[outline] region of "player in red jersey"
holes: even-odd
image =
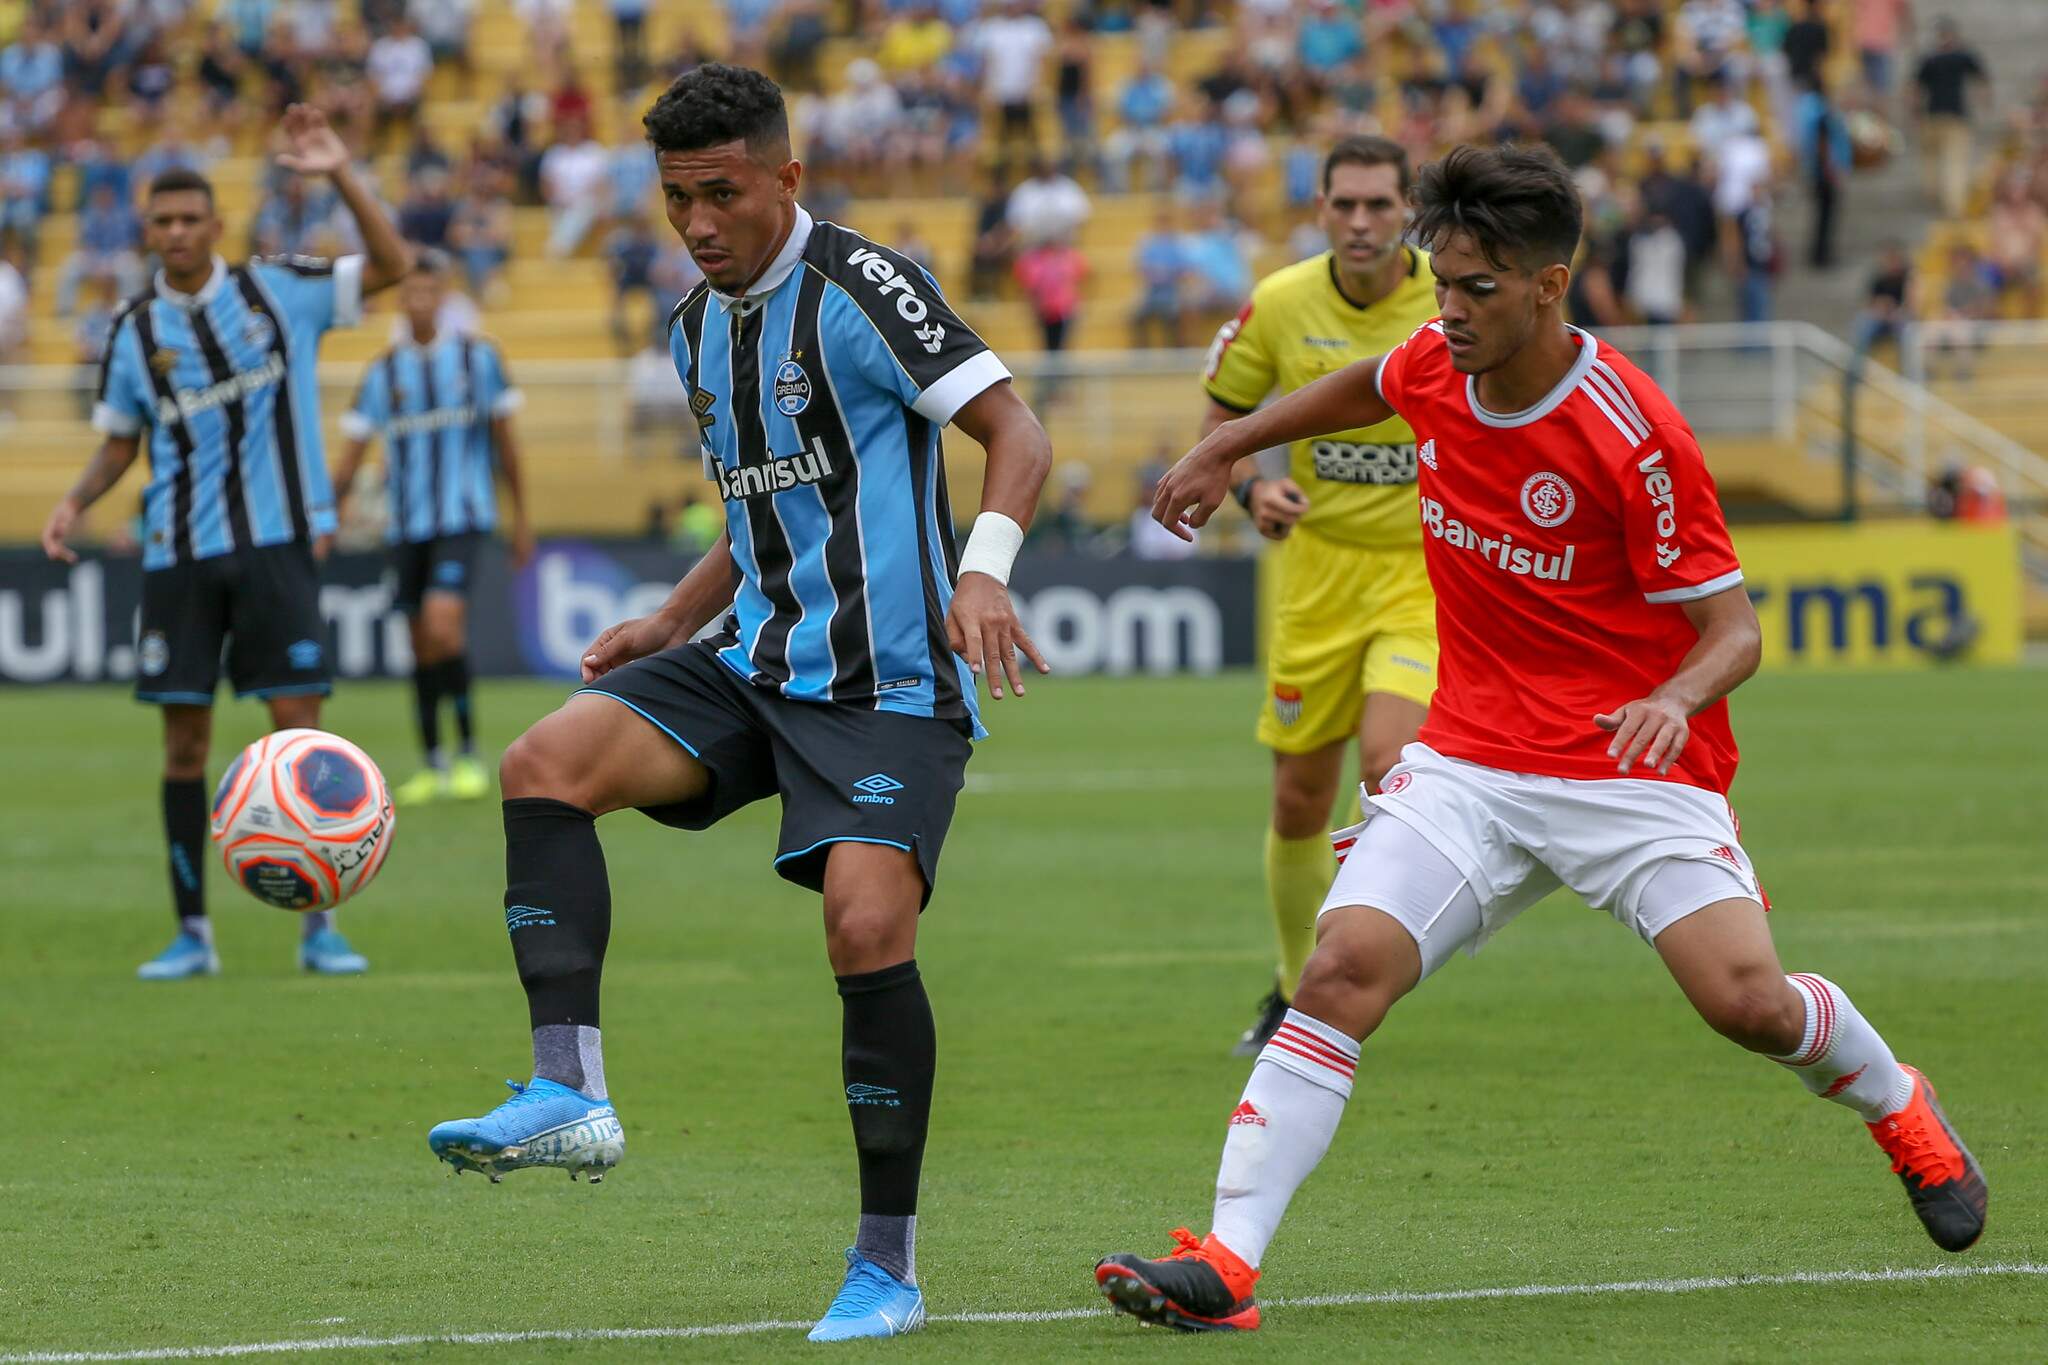
[[[1367,821],[1334,837],[1345,857],[1318,919],[1318,942],[1288,1016],[1260,1057],[1227,1129],[1210,1235],[1176,1232],[1180,1248],[1160,1261],[1122,1253],[1097,1263],[1096,1281],[1118,1310],[1188,1329],[1256,1328],[1258,1264],[1293,1194],[1328,1149],[1350,1092],[1361,1046],[1397,1001],[1462,947],[1473,952],[1508,920],[1561,884],[1614,915],[1654,947],[1694,1008],[1721,1035],[1790,1069],[1811,1092],[1858,1111],[1890,1158],[1930,1236],[1947,1251],[1962,1251],[1981,1235],[1988,1196],[1980,1169],[1949,1127],[1925,1078],[1902,1064],[1839,988],[1820,976],[1783,972],[1726,795],[1738,762],[1724,698],[1758,666],[1760,633],[1699,446],[1677,408],[1628,360],[1561,317],[1582,210],[1570,175],[1547,150],[1462,148],[1421,173],[1415,236],[1430,249],[1440,315],[1386,355],[1358,362],[1208,436],[1162,480],[1153,514],[1171,529],[1201,527],[1225,497],[1232,462],[1255,450],[1403,416],[1416,431],[1426,566],[1439,603],[1440,681],[1423,730],[1369,801]]]

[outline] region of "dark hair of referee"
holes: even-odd
[[[1454,366],[1467,374],[1483,374],[1507,364],[1534,340],[1551,349],[1562,346],[1566,369],[1575,346],[1563,329],[1561,308],[1571,277],[1570,262],[1579,242],[1583,212],[1579,192],[1567,169],[1549,149],[1513,146],[1483,148],[1467,145],[1422,168],[1417,178],[1417,212],[1411,235],[1430,251],[1441,318]]]
[[[781,89],[765,75],[746,68],[714,63],[695,68],[677,79],[650,107],[642,122],[655,151],[667,217],[709,283],[724,294],[739,295],[761,275],[787,239],[796,219],[796,195],[803,167],[791,154],[787,113]]]

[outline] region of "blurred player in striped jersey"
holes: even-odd
[[[396,572],[398,604],[408,617],[413,652],[416,717],[425,766],[393,792],[401,806],[442,799],[479,799],[491,791],[491,777],[476,754],[467,643],[467,606],[478,550],[498,523],[496,482],[502,481],[511,504],[510,550],[515,567],[526,563],[533,549],[513,421],[521,399],[493,342],[438,327],[450,273],[445,256],[425,251],[398,291],[408,337],[370,362],[341,426],[348,442],[335,476],[337,509],[344,509],[369,444],[382,437],[388,509],[385,528]],[[444,701],[453,709],[459,748],[452,761],[441,741],[440,712]]]
[[[396,282],[410,268],[410,251],[351,166],[348,150],[317,109],[295,104],[284,115],[281,166],[300,175],[328,177],[358,226],[367,253],[326,260],[287,256],[230,266],[216,251],[224,230],[209,182],[191,170],[166,170],[149,185],[144,204],[145,243],[163,264],[150,289],[125,305],[114,322],[102,364],[92,426],[106,438],[81,478],[51,514],[41,540],[52,559],[75,559],[65,543],[77,518],[147,449],[151,477],[144,491],[143,585],[135,696],[163,711],[165,751],[162,802],[177,933],[169,946],[137,971],[146,980],[180,979],[219,971],[202,886],[209,823],[205,771],[212,730],[212,705],[223,661],[236,696],[263,699],[277,728],[316,727],[330,676],[316,562],[337,526],[321,441],[315,366],[321,336],[359,321],[363,298]],[[346,975],[367,966],[332,926],[332,911],[304,915],[300,962],[308,970]]]

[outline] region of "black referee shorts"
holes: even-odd
[[[468,597],[478,549],[486,536],[482,532],[468,532],[417,541],[400,542],[391,546],[392,563],[396,574],[395,605],[408,616],[418,615],[427,592],[446,592]]]
[[[678,743],[711,772],[708,792],[689,802],[642,809],[663,824],[702,830],[757,800],[779,793],[783,812],[775,868],[786,880],[822,892],[826,856],[834,843],[863,841],[912,851],[925,878],[927,902],[972,745],[964,723],[876,710],[857,705],[793,700],[744,680],[716,657],[715,646],[699,641],[661,652],[606,674],[582,690],[621,701]]]
[[[319,574],[308,543],[301,541],[272,546],[241,549],[207,559],[181,562],[143,574],[135,695],[139,701],[211,705],[223,664],[237,696],[263,698],[293,695],[325,695],[332,689],[326,625],[319,608]]]

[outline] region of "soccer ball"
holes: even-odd
[[[298,911],[328,910],[367,886],[388,854],[396,818],[386,782],[374,762],[351,742],[322,730],[299,728],[275,732],[255,741],[239,754],[220,781],[212,806],[211,833],[231,877],[258,899],[275,907]]]

